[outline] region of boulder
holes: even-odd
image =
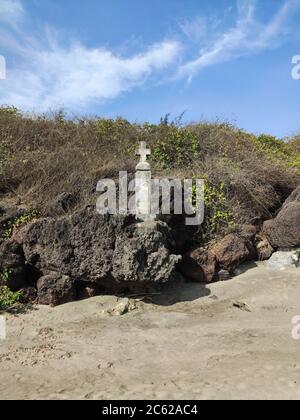
[[[299,186],[292,192],[283,205],[283,207],[287,206],[289,203],[294,202],[300,202],[300,186]]]
[[[97,214],[94,207],[88,207],[71,215],[62,216],[56,219],[51,218],[41,219],[31,224],[25,235],[23,245],[25,257],[29,265],[45,275],[52,271],[61,276],[67,276],[78,282],[96,283],[107,291],[116,292],[127,290],[134,291],[144,291],[158,283],[164,283],[172,278],[177,264],[181,258],[170,253],[166,245],[168,241],[169,229],[164,222],[154,222],[137,225],[133,216],[109,215],[103,215]]]
[[[227,270],[231,275],[241,262],[248,260],[252,257],[252,249],[250,249],[251,244],[245,239],[235,234],[229,234],[221,240],[211,247],[210,251],[215,255],[216,261],[221,269]]]
[[[243,238],[249,241],[253,242],[257,233],[258,233],[259,227],[254,225],[242,224],[244,225],[238,225],[235,229],[235,233],[242,238]]]
[[[74,282],[70,277],[54,273],[42,277],[38,280],[37,285],[37,291],[38,303],[42,305],[48,305],[55,306],[66,303],[70,302],[76,299],[76,290]]]
[[[27,287],[24,287],[19,290],[20,294],[20,297],[19,302],[23,304],[35,303],[37,298],[37,290],[35,287],[29,286],[25,286]]]
[[[26,282],[27,270],[25,259],[23,252],[22,246],[16,242],[10,239],[10,240],[5,241],[0,244],[0,274],[7,274],[6,285],[13,291],[17,290],[24,286]]]
[[[222,280],[230,278],[239,264],[245,261],[257,259],[257,253],[253,243],[258,228],[250,225],[241,225],[237,232],[228,235],[208,248],[196,248],[185,254],[179,267],[179,269],[184,276],[190,280],[209,283],[215,280]]]
[[[299,200],[300,192],[300,188],[297,188],[286,201],[275,219],[266,221],[263,225],[263,231],[267,237],[272,247],[276,249],[281,248],[288,248],[300,246],[300,198]]]
[[[216,260],[215,256],[212,252],[207,249],[203,248],[197,248],[184,255],[183,259],[179,267],[180,272],[188,279],[192,281],[209,283],[213,281],[216,269]]]

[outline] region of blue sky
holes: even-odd
[[[292,57],[300,54],[300,0],[84,0],[0,0],[0,54],[6,59],[6,80],[0,80],[0,104],[14,105],[25,111],[45,112],[63,107],[72,114],[97,115],[111,117],[122,116],[132,121],[159,121],[160,117],[168,113],[174,118],[184,111],[186,121],[221,119],[234,122],[241,127],[255,133],[265,132],[283,137],[300,131],[300,81],[292,78]]]

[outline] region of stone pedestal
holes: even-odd
[[[147,149],[145,142],[141,142],[140,147],[137,151],[136,154],[140,156],[140,161],[136,167],[135,180],[135,209],[136,219],[142,222],[151,221],[155,220],[155,215],[151,215],[151,204],[152,188],[151,169],[150,165],[147,161],[147,158],[151,153],[150,149]]]

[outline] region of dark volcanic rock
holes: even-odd
[[[275,219],[266,221],[263,226],[263,232],[267,237],[272,247],[276,249],[279,248],[288,248],[300,246],[300,186],[291,195],[286,201]]]
[[[10,289],[14,291],[20,289],[25,284],[26,280],[26,265],[22,247],[21,245],[12,240],[8,240],[0,244],[0,273],[8,273],[7,285]]]
[[[20,297],[19,302],[23,304],[34,303],[36,302],[37,296],[37,290],[35,287],[29,286],[25,286],[27,287],[24,287],[19,290],[20,294]]]
[[[26,213],[26,209],[16,206],[10,207],[0,206],[0,243],[5,241],[4,235],[8,228],[10,228],[12,223],[19,217]]]
[[[166,224],[159,222],[144,224],[139,228],[131,216],[98,215],[93,207],[88,207],[83,210],[75,213],[71,216],[64,216],[57,219],[42,219],[32,224],[26,232],[23,245],[25,257],[28,263],[44,274],[52,272],[67,276],[76,281],[81,281],[96,283],[108,290],[114,292],[125,290],[137,291],[144,290],[153,284],[166,282],[172,277],[176,264],[181,258],[171,254],[166,247],[169,231]]]
[[[76,291],[74,281],[67,276],[62,276],[58,274],[50,274],[40,278],[37,283],[37,289],[38,303],[42,305],[48,305],[55,306],[66,303],[70,302],[76,299]]]

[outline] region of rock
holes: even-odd
[[[12,233],[11,240],[12,240],[18,244],[21,245],[23,245],[25,235],[31,224],[35,222],[28,222],[27,224],[17,228],[14,228]]]
[[[215,277],[217,281],[226,281],[231,279],[233,274],[236,275],[236,269],[235,272],[232,274],[230,274],[227,270],[221,269],[223,270],[218,271]]]
[[[289,203],[294,202],[300,202],[300,186],[299,186],[292,192],[285,202],[284,201],[283,207],[287,206]]]
[[[267,237],[272,247],[276,249],[281,248],[287,248],[300,246],[300,202],[294,201],[296,202],[291,202],[285,206],[284,206],[275,219],[271,220],[265,222],[263,226],[263,230]]]
[[[221,240],[214,245],[212,247],[210,250],[215,256],[217,262],[220,268],[227,270],[231,275],[240,263],[249,259],[251,252],[249,249],[249,245],[248,241],[235,234],[229,234]]]
[[[166,246],[169,233],[168,225],[161,222],[155,222],[138,226],[132,216],[108,215],[101,215],[97,214],[94,207],[88,207],[71,215],[63,216],[57,219],[48,218],[39,220],[31,225],[26,233],[23,246],[26,259],[30,265],[34,267],[43,274],[47,274],[49,271],[68,276],[78,282],[96,283],[111,292],[116,292],[128,290],[135,292],[144,291],[158,283],[163,283],[173,278],[176,266],[181,257],[170,254]]]
[[[254,241],[255,237],[258,232],[258,226],[244,224],[242,225],[238,225],[235,229],[235,233],[242,238],[243,238],[249,241]]]
[[[114,316],[121,316],[126,314],[136,309],[137,307],[135,301],[131,299],[125,298],[119,301],[115,307],[106,311],[109,315]]]
[[[273,247],[271,245],[268,240],[268,239],[264,238],[266,239],[259,239],[259,240],[256,244],[256,249],[258,257],[259,260],[261,261],[268,260],[272,255],[274,251]]]
[[[78,299],[82,300],[84,299],[88,299],[92,297],[94,297],[98,295],[100,290],[97,284],[95,283],[88,283],[82,287],[78,292]]]
[[[124,235],[122,234],[116,237],[114,253],[112,261],[112,271],[111,273],[117,284],[123,291],[125,287],[130,291],[139,292],[151,290],[154,284],[160,284],[166,282],[174,277],[176,267],[181,258],[180,256],[172,255],[166,247],[169,231],[168,226],[162,222],[147,222],[139,226],[133,225],[133,232]]]
[[[252,241],[257,233],[257,227],[248,225],[243,225],[239,227],[238,233],[233,233],[228,235],[209,248],[197,248],[184,255],[182,262],[178,268],[184,276],[190,280],[209,283],[215,280],[227,280],[231,278],[239,264],[245,261],[257,259],[257,253]]]
[[[245,302],[237,301],[235,301],[232,303],[233,307],[237,308],[243,311],[250,312],[252,311],[249,305]]]
[[[275,219],[266,221],[263,225],[263,231],[268,239],[272,247],[276,249],[281,248],[288,248],[300,246],[300,186],[291,195],[286,201]]]
[[[23,304],[35,303],[37,298],[37,290],[35,287],[29,286],[25,286],[27,287],[24,287],[19,290],[20,294],[20,297],[19,302]]]
[[[182,261],[179,267],[180,272],[188,279],[192,281],[209,283],[213,280],[216,268],[216,262],[215,255],[207,249],[203,248],[197,248],[192,251],[188,253],[184,256]]]
[[[202,267],[198,263],[196,260],[187,255],[185,256],[184,256],[181,263],[178,268],[179,270],[185,278],[191,281],[198,282],[206,282],[206,278]]]
[[[14,241],[10,239],[10,240],[5,241],[0,244],[0,273],[7,275],[6,285],[13,291],[17,290],[24,286],[26,282],[27,273],[27,269],[23,252],[22,246]]]
[[[77,198],[75,194],[63,192],[57,196],[49,206],[47,213],[50,217],[61,216],[65,214],[74,207],[77,202]]]
[[[300,249],[296,250],[282,250],[275,252],[267,262],[266,264],[268,269],[271,270],[275,271],[279,271],[291,268],[300,267]]]
[[[8,207],[4,206],[0,206],[0,243],[7,239],[5,236],[7,229],[11,227],[11,225],[14,221],[25,213],[26,213],[26,209],[16,206]]]
[[[76,299],[76,291],[74,281],[70,279],[70,277],[58,274],[53,273],[42,277],[37,281],[37,287],[38,303],[42,305],[48,305],[55,306],[66,303],[70,302]]]
[[[165,221],[171,229],[170,234],[168,239],[169,243],[168,242],[168,247],[174,254],[179,255],[179,254],[183,255],[187,253],[193,246],[193,240],[194,226],[185,226],[185,216],[177,215],[165,216],[167,215],[160,215],[160,220]]]

